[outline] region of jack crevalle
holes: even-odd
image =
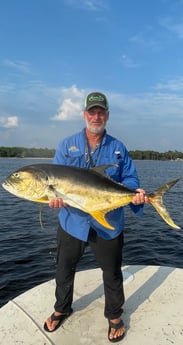
[[[129,189],[123,185],[112,180],[104,174],[104,170],[112,165],[101,166],[88,170],[88,169],[62,165],[48,164],[37,164],[26,166],[14,172],[4,181],[2,185],[4,189],[16,196],[31,201],[41,203],[49,203],[50,200],[56,197],[62,198],[64,202],[89,214],[105,227],[112,230],[113,228],[106,220],[105,216],[108,212],[130,203],[137,191]],[[148,200],[167,224],[176,229],[181,229],[171,218],[163,202],[163,195],[181,179],[177,178],[165,184],[152,193],[148,194]]]

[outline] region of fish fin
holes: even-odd
[[[177,178],[177,179],[171,181],[165,184],[158,189],[152,193],[148,195],[148,197],[149,201],[159,214],[165,222],[173,228],[176,229],[180,229],[180,227],[174,223],[175,222],[171,219],[170,215],[163,202],[163,197],[166,192],[178,182],[181,178]]]
[[[43,196],[45,197],[42,197],[38,199],[34,200],[36,199],[32,200],[29,201],[32,201],[37,202],[43,204],[41,203],[45,204],[43,203],[49,203],[49,198],[47,196]]]
[[[50,199],[53,198],[63,198],[61,199],[65,198],[64,199],[66,198],[65,195],[64,195],[56,190],[52,185],[49,185],[48,188],[48,195],[46,194],[40,198],[35,200],[35,199],[31,201],[33,201],[41,203],[49,203]],[[51,194],[50,192],[51,190]]]
[[[58,191],[51,185],[50,184],[49,189],[55,194],[53,195],[57,198],[62,198],[62,199],[66,197],[65,195]]]
[[[102,165],[94,167],[91,168],[91,170],[95,171],[101,174],[104,174],[106,177],[105,170],[110,167],[115,167],[113,166],[117,167],[119,165],[115,164],[105,164],[107,165]]]
[[[99,223],[103,226],[111,230],[114,230],[114,227],[112,226],[106,221],[105,216],[106,212],[97,210],[98,211],[94,211],[90,212],[90,215]]]

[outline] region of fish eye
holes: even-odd
[[[13,176],[16,178],[20,178],[18,177],[20,176],[18,172],[15,172]]]

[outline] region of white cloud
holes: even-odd
[[[3,65],[8,67],[19,71],[25,74],[26,74],[30,73],[30,69],[28,63],[23,61],[15,61],[8,59],[4,59],[3,61]]]
[[[92,11],[96,11],[101,10],[106,8],[106,0],[105,1],[103,0],[65,0],[65,3],[68,5],[74,6],[78,8],[84,8]]]
[[[139,33],[129,38],[129,43],[135,44],[140,47],[144,48],[159,49],[160,45],[158,41],[153,38],[151,38],[149,33],[145,33],[144,35],[141,33]],[[152,33],[151,34],[152,36]]]
[[[55,115],[50,119],[59,121],[66,120],[70,120],[74,119],[81,118],[82,108],[83,110],[83,104],[84,92],[83,90],[79,90],[74,84],[71,88],[66,88],[62,89],[61,94],[61,99],[59,107],[56,115]]]
[[[22,95],[22,90],[17,90],[16,99],[18,99],[18,107],[21,103],[22,109],[14,107],[14,111],[8,111],[1,105],[1,109],[0,123],[1,133],[0,137],[1,145],[13,146],[57,147],[59,140],[80,130],[85,124],[82,114],[85,95],[93,90],[82,89],[74,85],[68,88],[51,88],[39,82],[34,82]],[[182,114],[183,104],[182,94],[177,92],[177,88],[181,89],[182,85],[182,76],[174,80],[168,81],[161,85],[157,85],[153,92],[149,93],[115,93],[102,90],[108,97],[110,105],[110,117],[107,127],[110,134],[124,141],[129,149],[151,149],[161,151],[173,149],[182,150],[183,112]],[[58,100],[60,100],[58,110],[54,116],[50,119],[50,114],[54,114]],[[18,120],[18,117],[8,115],[18,113],[21,117],[21,124]],[[29,109],[32,102],[34,111]],[[11,97],[9,103],[15,105]],[[36,92],[37,98],[34,97]]]
[[[4,98],[6,94],[11,93],[15,91],[16,91],[16,85],[13,83],[2,83],[4,84],[0,84],[0,98],[2,94],[3,99]]]
[[[1,117],[0,115],[0,127],[5,128],[13,128],[18,126],[18,118],[17,116],[13,116],[3,117],[5,116]]]
[[[141,126],[148,125],[156,123],[160,126],[171,126],[173,121],[174,124],[180,121],[180,119],[182,123],[183,115],[182,111],[183,107],[183,100],[181,96],[176,95],[168,93],[157,93],[147,93],[132,95],[112,95],[110,96],[112,104],[117,108],[117,112],[124,120],[132,125],[137,124],[138,127],[141,123]]]
[[[161,90],[178,91],[182,91],[183,89],[183,76],[181,76],[176,78],[163,83],[162,81],[162,83],[158,83],[154,88],[154,89]]]
[[[177,36],[179,37],[177,38],[183,39],[183,19],[179,20],[179,23],[177,18],[175,19],[172,17],[165,17],[167,18],[163,18],[160,22],[161,26],[163,27]]]

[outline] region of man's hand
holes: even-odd
[[[142,189],[140,188],[136,190],[137,192],[135,196],[133,198],[132,202],[134,205],[138,205],[150,202],[148,200],[148,198],[145,191]]]
[[[60,198],[53,198],[55,199],[51,199],[49,203],[49,207],[52,208],[60,208],[68,205],[62,200],[64,199]]]

